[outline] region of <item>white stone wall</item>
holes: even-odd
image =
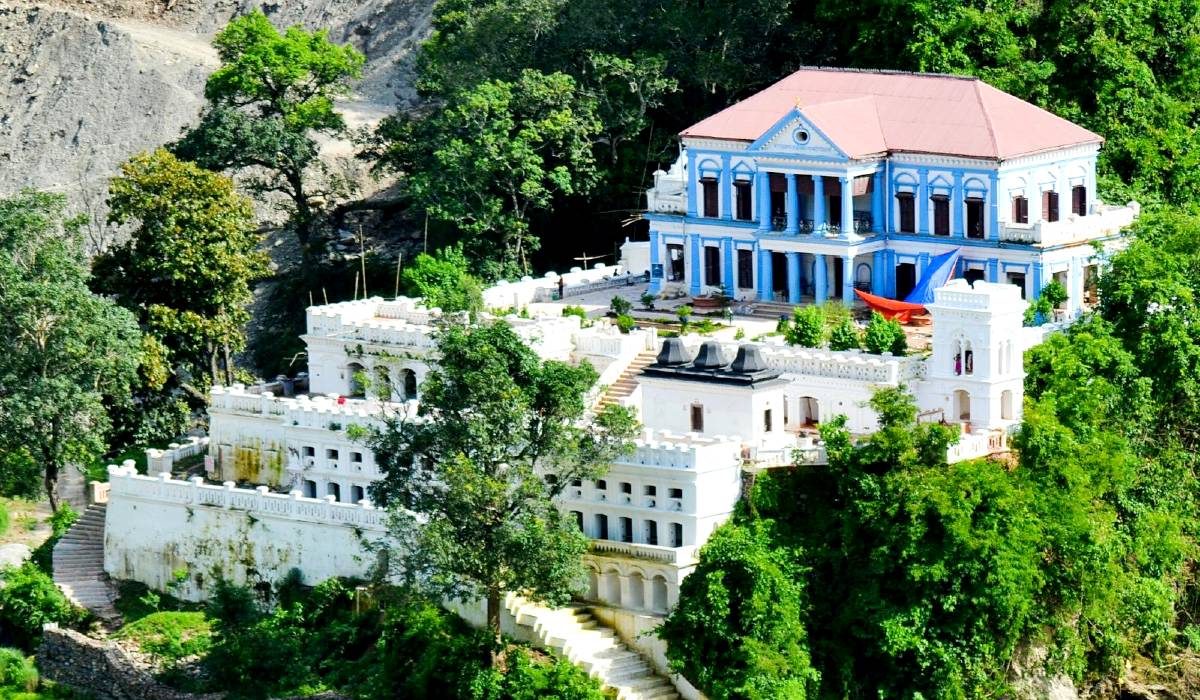
[[[139,581],[156,590],[170,590],[172,594],[189,601],[202,601],[214,580],[222,578],[240,584],[275,583],[295,568],[301,571],[307,583],[314,584],[331,577],[367,577],[375,561],[363,544],[385,537],[387,512],[365,505],[352,505],[269,492],[264,486],[256,490],[234,488],[231,482],[223,485],[141,476],[123,467],[110,467],[110,489],[106,518],[105,571],[115,579]],[[172,587],[177,572],[187,572],[182,584]]]

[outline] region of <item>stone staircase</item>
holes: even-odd
[[[532,638],[538,643],[563,656],[616,693],[617,700],[677,700],[681,697],[670,680],[656,672],[649,662],[639,654],[629,649],[616,635],[614,631],[601,625],[584,605],[575,604],[559,609],[552,609],[526,600],[514,594],[509,594],[505,601],[506,608],[518,625],[532,630]]]
[[[114,605],[115,589],[104,570],[104,550],[106,503],[98,503],[88,507],[70,529],[55,545],[52,556],[53,580],[71,602],[90,611],[106,626],[113,627],[119,625],[121,617]]]
[[[606,391],[597,404],[598,409],[608,405],[618,403],[620,399],[629,397],[638,385],[637,377],[644,368],[655,361],[657,353],[655,350],[647,350],[635,357],[618,378]]]

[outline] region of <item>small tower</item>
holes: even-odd
[[[710,340],[703,343],[693,359],[679,338],[667,338],[655,363],[646,367],[641,376],[643,421],[647,428],[687,434],[739,436],[745,444],[760,447],[784,442],[790,437],[783,429],[783,389],[786,385],[778,371],[768,368],[758,347],[746,344],[740,345],[732,359],[719,342]]]
[[[922,388],[922,407],[932,408],[940,404],[948,421],[967,423],[974,428],[990,429],[1006,427],[1021,420],[1024,379],[1022,333],[1023,317],[1027,305],[1016,286],[976,281],[973,286],[964,279],[956,279],[934,291],[934,303],[926,305],[933,323],[932,354],[928,361],[927,380]]]

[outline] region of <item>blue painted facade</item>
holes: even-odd
[[[720,248],[720,284],[739,298],[791,302],[834,299],[855,303],[854,287],[892,298],[904,295],[931,257],[956,247],[963,253],[957,274],[1021,285],[1027,298],[1033,299],[1052,278],[1068,285],[1070,313],[1081,310],[1095,261],[1092,241],[1117,241],[1123,221],[1137,214],[1097,202],[1094,176],[1098,145],[1075,146],[1007,161],[962,158],[935,154],[881,153],[868,158],[851,158],[795,109],[754,142],[686,138],[675,181],[658,177],[650,194],[651,292],[682,284],[693,296],[714,290],[705,281],[703,245]],[[738,273],[736,249],[752,250],[752,274]],[[1024,198],[1027,220],[1021,221],[1018,198]],[[676,204],[659,205],[674,190]]]

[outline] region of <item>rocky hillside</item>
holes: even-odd
[[[217,61],[208,41],[233,15],[260,8],[281,26],[299,23],[311,28],[329,28],[331,39],[355,44],[368,58],[366,74],[354,99],[345,105],[352,124],[368,123],[414,99],[411,76],[411,51],[428,30],[432,0],[53,0],[35,3],[0,0],[0,195],[30,186],[64,192],[82,209],[100,213],[106,181],[121,161],[137,151],[171,140],[196,118],[202,103],[203,82]],[[98,225],[92,230],[93,245],[100,245],[106,233]]]

